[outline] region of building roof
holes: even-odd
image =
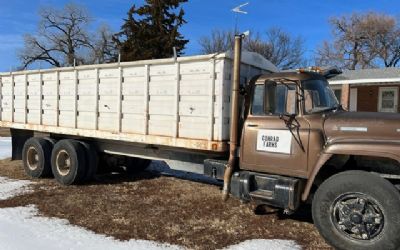
[[[328,80],[330,84],[343,84],[348,83],[346,84],[375,83],[400,82],[400,68],[396,68],[391,67],[391,68],[368,69],[350,70],[344,70],[342,74],[336,76]]]

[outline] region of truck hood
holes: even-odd
[[[400,113],[388,113],[366,112],[336,112],[328,116],[325,121],[324,126],[325,133],[328,141],[337,140],[376,140],[380,141],[383,140],[396,141],[400,142]]]

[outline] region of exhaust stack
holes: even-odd
[[[237,159],[237,155],[238,135],[239,107],[239,95],[240,75],[241,53],[242,41],[243,35],[235,35],[234,57],[233,68],[233,78],[231,90],[231,110],[230,133],[230,141],[229,158],[228,163],[225,169],[224,178],[224,184],[222,193],[224,202],[229,198],[231,177],[232,177],[233,171],[236,165]]]

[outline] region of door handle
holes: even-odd
[[[251,127],[258,127],[258,125],[256,124],[249,124],[246,126]]]

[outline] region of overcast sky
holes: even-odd
[[[183,7],[186,13],[185,18],[187,22],[181,30],[185,37],[190,40],[185,52],[190,55],[199,53],[198,37],[209,34],[212,29],[224,29],[233,28],[235,24],[235,16],[231,9],[240,4],[249,1],[249,5],[244,8],[249,13],[238,17],[239,28],[244,31],[248,29],[261,32],[270,27],[280,27],[293,35],[300,35],[304,37],[306,44],[308,56],[312,56],[314,50],[322,41],[330,38],[330,29],[327,21],[330,17],[355,12],[375,11],[399,17],[400,11],[400,1],[392,0],[296,0],[190,0]],[[0,0],[0,71],[7,71],[11,68],[19,65],[16,54],[23,44],[22,34],[35,32],[38,20],[38,7],[51,5],[60,7],[71,1],[65,0]],[[86,6],[94,20],[93,27],[101,23],[108,23],[114,31],[118,31],[128,10],[132,4],[142,4],[143,0],[111,0],[107,1],[97,0],[82,0],[73,2]]]

